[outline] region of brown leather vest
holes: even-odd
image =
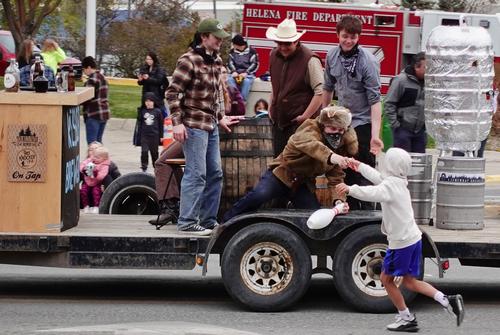
[[[306,47],[299,44],[295,53],[285,59],[280,53],[278,53],[276,48],[272,50],[270,57],[270,70],[273,94],[272,103],[272,109],[275,120],[280,128],[284,128],[291,125],[291,120],[303,113],[306,109],[314,95],[314,92],[306,80],[306,76],[308,67],[308,63],[311,57],[319,57]]]

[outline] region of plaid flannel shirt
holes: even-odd
[[[223,87],[220,78],[220,69],[223,64],[221,58],[218,56],[213,64],[206,64],[200,55],[191,50],[179,57],[175,71],[172,75],[172,80],[166,91],[166,98],[172,114],[172,118],[173,126],[183,124],[188,127],[210,131],[214,129],[214,121],[220,120],[224,115],[224,102]]]
[[[87,117],[102,120],[107,120],[110,118],[110,114],[108,96],[108,83],[104,76],[98,71],[96,71],[89,76],[88,80],[85,84],[86,87],[94,87],[95,92],[93,98],[83,104],[85,117]]]

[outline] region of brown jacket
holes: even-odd
[[[306,120],[290,138],[284,150],[270,165],[273,170],[273,174],[285,184],[292,189],[298,184],[306,182],[311,191],[314,192],[315,186],[315,177],[320,175],[325,174],[328,179],[328,187],[334,193],[334,186],[344,181],[345,174],[339,166],[329,164],[329,159],[333,151],[324,144],[322,132],[319,123],[318,118]],[[344,135],[340,146],[335,153],[344,156],[354,156],[358,151],[358,141],[354,129],[348,128]]]

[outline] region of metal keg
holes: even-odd
[[[414,213],[414,217],[417,224],[429,224],[431,218],[432,198],[432,155],[419,153],[410,153],[412,161],[411,173],[408,176],[408,190],[409,188]]]
[[[482,229],[484,226],[484,204],[485,182],[485,158],[449,157],[439,157],[436,169],[437,178],[436,215],[436,227],[441,229],[464,230],[471,230]]]
[[[426,45],[425,102],[425,115],[427,132],[435,139],[437,148],[446,151],[452,150],[470,152],[478,150],[481,142],[487,137],[490,130],[493,110],[494,93],[492,87],[494,74],[493,63],[493,48],[490,35],[487,30],[481,27],[457,26],[438,26],[432,30]]]

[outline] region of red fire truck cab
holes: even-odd
[[[432,29],[439,25],[458,25],[461,13],[456,13],[436,11],[410,11],[393,6],[377,7],[365,5],[312,2],[269,3],[255,2],[246,2],[244,6],[242,32],[248,39],[250,45],[257,50],[261,63],[258,76],[269,69],[269,54],[276,43],[265,38],[265,33],[268,27],[277,25],[286,18],[295,19],[298,29],[307,31],[300,40],[324,59],[328,50],[339,43],[336,33],[336,24],[343,15],[351,14],[360,18],[363,24],[363,29],[359,43],[373,53],[380,62],[381,70],[382,93],[386,92],[391,78],[398,74],[408,62],[411,56],[425,49],[425,43]],[[479,25],[489,30],[492,37],[498,35],[494,32],[500,32],[500,24],[499,15],[467,14],[464,19],[468,25]],[[495,56],[500,55],[500,45],[499,41],[494,41]]]

